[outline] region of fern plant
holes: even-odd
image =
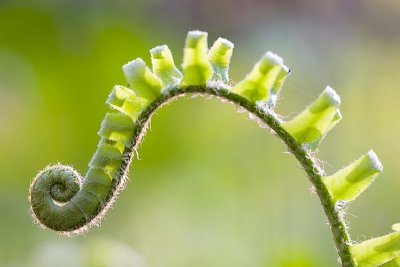
[[[280,90],[289,71],[280,57],[270,52],[263,55],[243,81],[231,86],[229,82],[228,68],[234,45],[228,40],[220,38],[208,49],[206,32],[190,31],[186,39],[183,62],[183,74],[175,66],[172,54],[166,45],[156,47],[150,50],[153,68],[152,72],[140,57],[124,65],[123,69],[128,83],[128,87],[118,85],[114,87],[106,102],[113,110],[106,114],[98,133],[101,138],[96,152],[90,162],[87,174],[83,177],[71,167],[59,164],[51,165],[40,171],[31,183],[29,197],[34,220],[42,226],[54,230],[63,235],[78,234],[97,224],[112,204],[116,196],[125,184],[127,173],[135,152],[143,137],[152,115],[165,104],[182,96],[193,94],[205,96],[213,96],[232,103],[253,115],[261,124],[266,125],[285,143],[288,149],[297,159],[304,169],[319,198],[328,220],[339,257],[342,266],[350,267],[357,266],[371,267],[376,266],[400,266],[400,235],[395,224],[391,234],[358,243],[351,241],[344,218],[344,206],[355,199],[372,183],[376,176],[383,168],[375,153],[371,150],[346,167],[332,175],[327,175],[314,157],[314,152],[327,133],[340,121],[340,96],[328,86],[315,101],[299,114],[289,121],[284,121],[273,111]]]

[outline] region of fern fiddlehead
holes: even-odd
[[[383,168],[376,155],[372,150],[335,174],[327,176],[312,155],[314,151],[325,136],[341,119],[339,108],[341,99],[332,88],[327,87],[317,99],[301,113],[289,121],[283,121],[274,111],[277,97],[289,70],[283,63],[283,59],[268,51],[257,63],[243,81],[233,86],[229,85],[228,68],[234,45],[228,40],[220,38],[208,49],[206,32],[193,31],[188,34],[185,45],[183,64],[183,75],[175,66],[171,51],[166,45],[150,49],[153,68],[152,72],[140,58],[126,64],[123,68],[129,87],[115,86],[106,101],[113,111],[106,114],[98,133],[101,138],[96,152],[90,162],[87,174],[83,177],[71,167],[58,164],[47,167],[36,176],[30,185],[30,200],[33,217],[41,225],[65,235],[79,233],[99,222],[124,184],[129,167],[135,151],[145,132],[152,115],[161,106],[181,96],[189,94],[211,95],[226,100],[251,113],[260,123],[268,125],[283,142],[302,165],[317,193],[329,222],[342,266],[400,266],[400,233],[396,232],[356,244],[351,241],[343,216],[342,205],[354,200],[369,186],[376,176]]]

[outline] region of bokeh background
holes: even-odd
[[[271,50],[282,56],[293,72],[284,86],[277,111],[289,118],[307,105],[329,84],[341,95],[343,120],[329,135],[320,147],[319,155],[328,173],[333,173],[373,147],[386,169],[369,190],[347,208],[352,238],[359,241],[389,232],[392,224],[400,221],[399,201],[400,169],[398,162],[400,119],[400,2],[396,0],[357,0],[325,1],[287,0],[283,1],[239,0],[188,1],[184,0],[116,1],[73,0],[65,1],[44,0],[34,1],[0,0],[0,267],[48,267],[57,266],[92,267],[125,266],[142,267],[267,266],[290,267],[339,266],[330,231],[317,198],[310,190],[310,184],[294,159],[277,139],[230,105],[200,98],[181,100],[160,110],[153,118],[152,127],[139,151],[140,159],[133,162],[128,185],[101,224],[82,236],[71,238],[59,237],[53,232],[41,229],[34,225],[29,213],[28,187],[35,174],[49,163],[60,162],[73,165],[84,174],[99,139],[96,133],[107,110],[105,100],[114,84],[126,84],[120,67],[128,61],[140,56],[150,64],[148,49],[167,42],[173,52],[177,63],[181,63],[183,43],[188,30],[198,29],[209,32],[209,43],[222,35],[236,44],[231,66],[231,79],[238,82],[266,50]]]

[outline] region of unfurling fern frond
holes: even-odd
[[[170,49],[165,45],[156,47],[150,50],[153,70],[148,67],[142,59],[138,58],[124,65],[123,69],[128,83],[128,87],[118,85],[114,87],[106,102],[113,109],[105,116],[98,133],[101,138],[96,152],[90,162],[87,174],[83,177],[71,167],[58,164],[47,167],[34,178],[30,188],[30,200],[33,217],[41,225],[67,235],[82,232],[90,226],[99,222],[124,184],[129,166],[153,113],[164,104],[181,96],[189,94],[212,95],[226,100],[246,110],[272,129],[298,160],[306,172],[320,200],[330,225],[342,266],[400,266],[400,233],[396,231],[388,235],[358,243],[352,243],[340,207],[345,203],[355,200],[372,182],[376,176],[383,168],[374,152],[370,151],[348,166],[334,174],[326,176],[312,154],[326,135],[340,120],[340,98],[332,88],[327,87],[317,99],[301,113],[289,121],[282,121],[274,111],[276,100],[289,71],[280,57],[270,52],[265,53],[243,80],[232,87],[229,83],[229,64],[234,45],[229,41],[220,37],[209,50],[207,40],[207,33],[199,31],[190,31],[187,37],[185,46],[182,72],[176,67]]]

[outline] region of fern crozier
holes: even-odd
[[[340,105],[341,101],[339,96],[331,87],[327,87],[315,101],[291,120],[282,121],[274,111],[278,95],[289,72],[289,68],[285,66],[282,58],[271,52],[265,53],[243,80],[231,87],[229,80],[229,64],[234,46],[230,41],[220,38],[208,49],[206,32],[190,31],[185,43],[182,73],[175,65],[172,53],[165,44],[151,49],[152,71],[140,57],[124,65],[123,68],[129,87],[118,85],[114,87],[106,102],[112,110],[106,114],[99,131],[100,141],[96,152],[90,162],[87,174],[83,177],[71,167],[59,164],[51,165],[40,171],[31,183],[29,195],[33,218],[41,225],[66,235],[80,233],[93,225],[98,225],[101,218],[106,212],[125,183],[127,171],[145,132],[152,115],[165,104],[182,96],[193,94],[205,96],[214,96],[232,103],[248,112],[264,125],[269,126],[286,145],[288,149],[298,160],[307,174],[319,198],[329,223],[342,266],[351,267],[400,266],[400,233],[396,231],[384,236],[357,243],[351,241],[341,208],[344,204],[355,200],[372,182],[383,169],[376,155],[372,150],[333,175],[326,175],[314,156],[314,152],[327,134],[341,120]]]

